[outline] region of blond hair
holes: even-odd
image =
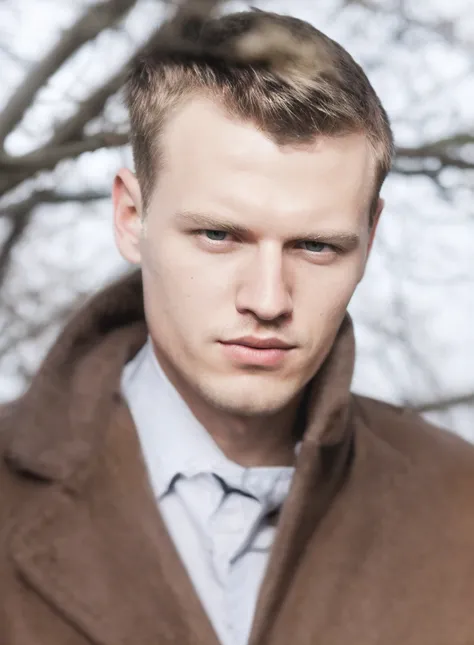
[[[376,166],[374,193],[370,210],[373,217],[381,187],[390,169],[393,155],[393,137],[387,114],[365,73],[344,48],[308,23],[293,17],[257,10],[251,10],[202,21],[190,19],[181,23],[173,37],[136,58],[124,87],[131,125],[131,141],[136,171],[142,192],[145,210],[151,196],[162,159],[158,138],[167,120],[176,108],[192,96],[205,95],[221,103],[229,113],[240,119],[251,122],[281,145],[309,143],[318,135],[337,136],[353,133],[365,133],[374,151]]]

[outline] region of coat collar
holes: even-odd
[[[105,426],[111,410],[111,400],[121,399],[121,377],[123,367],[146,342],[147,333],[144,315],[141,273],[136,271],[99,292],[66,326],[41,366],[28,391],[19,399],[8,407],[1,419],[2,426],[12,438],[6,454],[8,461],[16,468],[46,480],[66,480],[95,454],[101,437],[100,428]],[[351,318],[346,314],[330,352],[308,389],[303,447],[307,451],[306,447],[337,444],[345,434],[354,362],[354,338]]]
[[[100,293],[65,329],[44,362],[29,391],[11,407],[1,423],[11,431],[12,439],[5,455],[12,469],[52,483],[42,488],[36,504],[28,505],[12,535],[12,556],[23,575],[38,592],[96,642],[105,645],[147,642],[217,645],[217,639],[162,522],[147,479],[131,417],[119,394],[122,368],[146,341],[140,273],[134,273]],[[354,341],[351,320],[345,317],[329,355],[308,389],[305,433],[297,459],[295,476],[279,522],[279,528],[258,602],[250,645],[262,643],[282,602],[305,545],[345,479],[351,457],[350,388],[354,359]]]
[[[41,366],[28,391],[18,400],[9,406],[2,419],[2,424],[12,439],[6,454],[7,460],[17,469],[46,480],[65,481],[95,454],[111,410],[111,401],[120,397],[120,382],[121,368],[138,350],[146,340],[140,272],[135,272],[96,295],[66,326]]]

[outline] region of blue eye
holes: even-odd
[[[225,231],[215,230],[205,230],[203,232],[209,240],[216,241],[224,241],[226,238],[227,234]]]
[[[306,250],[312,253],[320,253],[324,251],[324,250],[328,248],[328,245],[324,243],[315,241],[308,240],[310,241],[304,241],[300,243],[303,245],[304,250]]]

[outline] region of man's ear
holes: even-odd
[[[377,205],[371,225],[370,235],[369,240],[367,254],[367,259],[369,255],[372,248],[376,230],[378,225],[379,220],[385,205],[385,201],[380,197],[377,202]]]
[[[141,264],[140,240],[142,231],[142,202],[141,193],[138,181],[135,175],[129,170],[125,168],[119,171],[115,177],[113,185],[112,193],[114,216],[114,231],[116,244],[121,255],[128,261],[134,264]]]

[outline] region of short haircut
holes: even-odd
[[[390,169],[393,156],[393,136],[387,114],[365,73],[344,48],[308,23],[293,17],[257,10],[251,10],[198,21],[182,22],[176,39],[151,47],[134,61],[125,85],[125,97],[130,117],[131,141],[136,172],[142,193],[145,212],[149,203],[163,158],[160,146],[160,134],[173,111],[194,96],[206,96],[219,103],[230,115],[253,124],[280,145],[296,145],[310,143],[319,135],[336,137],[354,133],[365,133],[375,155],[374,193],[370,208],[371,222],[374,216],[381,187]]]

